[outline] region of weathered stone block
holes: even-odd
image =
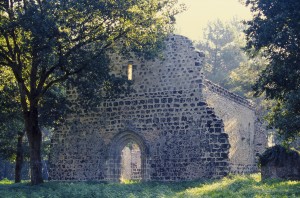
[[[291,180],[300,180],[300,156],[299,152],[287,149],[279,145],[267,149],[260,157],[262,179],[273,179],[277,178]]]

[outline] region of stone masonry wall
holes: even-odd
[[[95,112],[86,112],[80,109],[75,113],[67,117],[61,128],[56,131],[52,139],[50,178],[54,180],[94,180],[119,181],[121,173],[121,151],[130,142],[136,143],[141,151],[141,174],[143,180],[173,181],[188,180],[203,178],[219,178],[225,176],[228,172],[228,160],[229,148],[228,135],[224,131],[224,125],[221,119],[217,117],[213,109],[207,105],[202,94],[203,77],[202,70],[204,55],[195,50],[190,40],[181,36],[171,36],[166,40],[167,45],[163,58],[152,61],[146,61],[115,55],[111,56],[113,71],[116,75],[126,75],[128,63],[133,65],[133,93],[103,102]],[[74,96],[75,92],[70,92],[70,97]]]
[[[225,127],[224,130],[228,134],[230,146],[229,156],[230,172],[233,173],[249,173],[257,171],[257,166],[258,154],[260,154],[266,149],[267,138],[265,133],[266,131],[257,119],[254,106],[251,102],[211,82],[212,81],[204,80],[204,93],[208,105],[214,108],[216,115],[222,118]]]
[[[166,41],[166,49],[162,58],[158,58],[152,61],[139,60],[133,57],[123,57],[116,54],[111,55],[112,71],[115,75],[126,75],[129,63],[133,68],[133,92],[127,95],[123,95],[117,98],[104,101],[94,112],[87,112],[81,109],[67,117],[61,127],[57,129],[52,139],[52,148],[50,158],[50,178],[56,180],[92,180],[119,181],[122,173],[122,151],[128,143],[136,143],[140,149],[141,159],[140,173],[142,180],[172,181],[189,180],[203,178],[219,178],[229,173],[249,173],[257,170],[257,155],[264,151],[266,144],[266,137],[264,128],[256,117],[254,107],[250,102],[203,78],[202,69],[204,57],[202,53],[195,51],[190,40],[184,37],[172,35]],[[69,91],[70,98],[77,98],[74,90]]]

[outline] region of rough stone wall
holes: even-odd
[[[95,112],[85,112],[79,109],[77,113],[69,115],[62,127],[56,131],[52,139],[52,144],[50,176],[52,180],[96,180],[119,181],[121,173],[121,150],[131,141],[137,143],[141,151],[141,174],[143,180],[175,181],[202,178],[217,178],[222,177],[228,173],[228,153],[229,149],[228,136],[224,131],[222,120],[214,114],[214,110],[207,105],[202,94],[203,77],[202,70],[203,54],[195,51],[190,40],[181,36],[170,36],[166,42],[167,44],[163,58],[152,61],[139,61],[115,55],[111,57],[113,70],[116,75],[126,75],[128,63],[133,65],[133,87],[136,92],[103,102]],[[75,93],[71,92],[70,97]]]
[[[141,160],[140,156],[141,154],[139,150],[132,150],[131,153],[132,159],[131,164],[130,168],[131,166],[131,179],[139,179],[137,180],[141,179]]]
[[[229,137],[229,142],[231,146],[229,152],[230,173],[249,173],[257,171],[257,165],[258,155],[262,153],[265,150],[267,141],[266,131],[261,123],[258,121],[253,104],[244,98],[237,95],[205,79],[204,86],[204,95],[209,106],[213,107],[217,116],[221,117],[224,123],[224,129]]]
[[[257,118],[255,121],[255,126],[254,143],[255,143],[254,148],[255,160],[255,164],[258,164],[260,154],[261,155],[267,149],[268,145],[268,132],[266,123],[259,121],[261,120]]]

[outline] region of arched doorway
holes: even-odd
[[[137,134],[133,132],[127,131],[119,134],[114,137],[110,146],[108,159],[107,162],[107,180],[114,182],[119,182],[123,179],[136,180],[149,180],[149,168],[148,161],[149,163],[148,149],[145,144],[143,139]]]
[[[120,179],[121,181],[130,180],[140,180],[142,179],[141,172],[141,152],[139,147],[137,143],[133,141],[130,141],[123,149],[121,155],[121,174]]]

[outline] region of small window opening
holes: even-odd
[[[129,142],[123,149],[121,159],[122,157],[121,164],[121,176],[120,180],[122,181],[131,180],[140,180],[142,179],[141,172],[141,152],[139,146],[134,142]]]
[[[128,64],[127,72],[128,80],[132,80],[133,78],[133,65],[132,64]]]

